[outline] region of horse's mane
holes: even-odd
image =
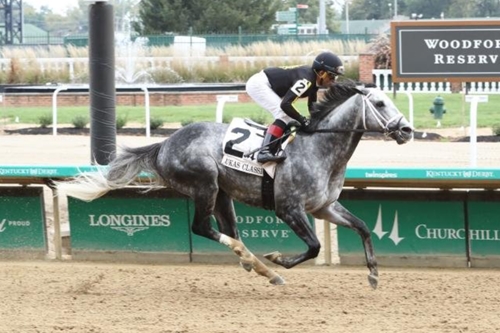
[[[337,82],[333,83],[326,91],[320,101],[316,102],[313,106],[312,110],[310,110],[311,120],[311,125],[314,129],[318,123],[327,115],[351,97],[356,94],[363,94],[363,92],[357,87],[361,84],[351,80],[344,80],[346,81]],[[365,86],[366,87],[370,86],[367,83]]]

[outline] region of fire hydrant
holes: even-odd
[[[446,109],[444,106],[445,103],[443,98],[442,97],[438,95],[434,100],[433,102],[433,106],[429,109],[431,114],[433,114],[435,119],[437,120],[437,127],[441,127],[441,123],[440,121],[442,118],[444,113],[446,113]]]

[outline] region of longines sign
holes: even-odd
[[[475,21],[463,20],[459,21],[437,20],[427,21],[395,21],[391,22],[392,69],[394,82],[415,81],[500,81],[500,20],[483,20]]]

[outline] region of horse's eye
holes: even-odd
[[[375,104],[377,108],[383,108],[385,105],[383,101],[377,101],[379,102],[375,102],[377,103]]]

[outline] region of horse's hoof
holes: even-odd
[[[378,276],[376,276],[371,274],[369,275],[368,276],[368,280],[370,284],[373,289],[376,289],[378,284]]]
[[[274,285],[283,285],[285,284],[285,280],[281,277],[278,275],[277,275],[268,281],[270,282],[270,283]]]
[[[253,267],[252,263],[251,263],[240,261],[241,268],[242,266],[247,272],[251,272]]]
[[[278,263],[281,258],[282,254],[280,252],[276,251],[275,252],[269,253],[264,255],[264,257],[274,263]]]

